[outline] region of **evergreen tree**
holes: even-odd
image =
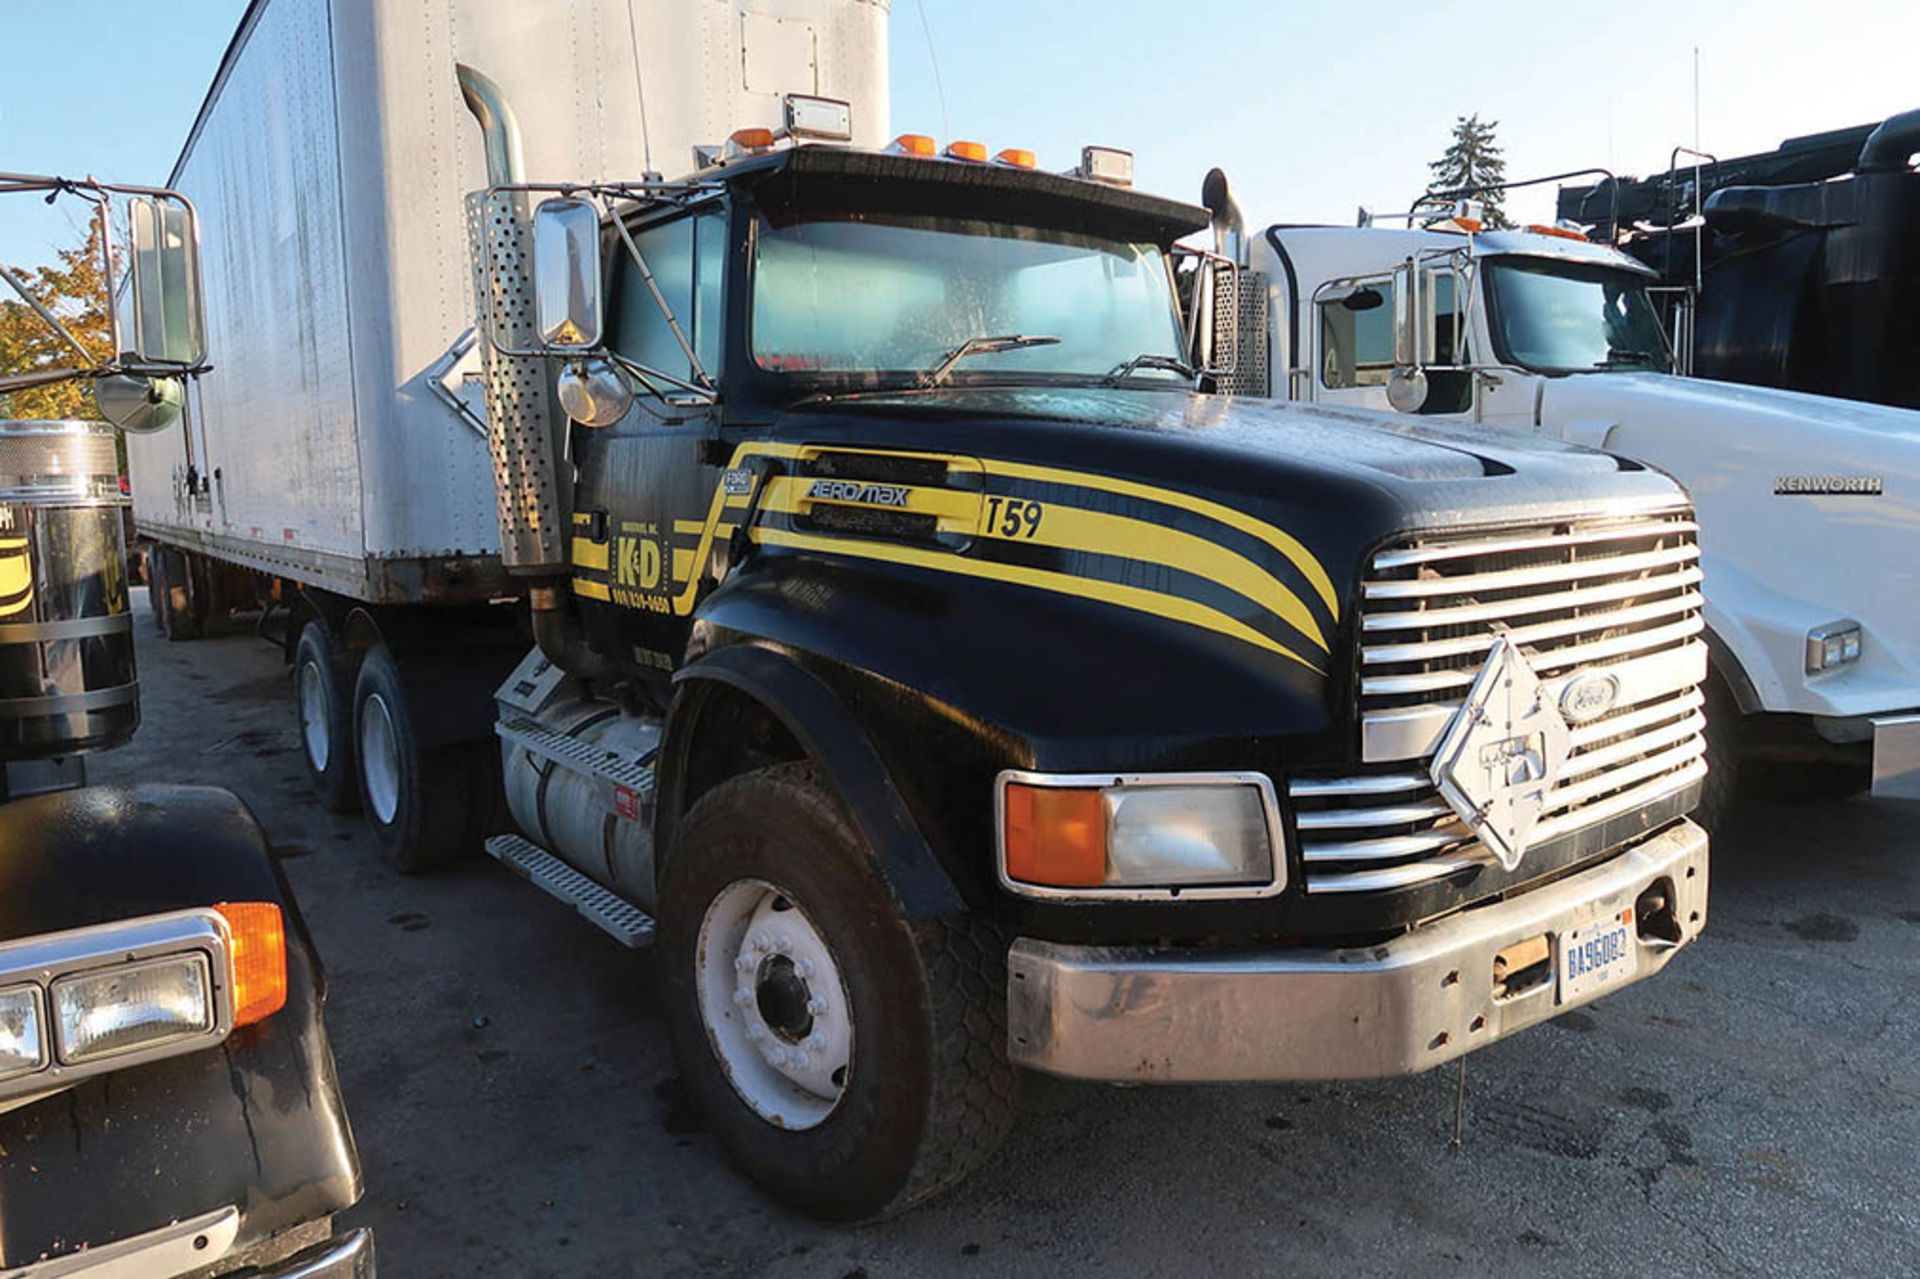
[[[1452,141],[1441,158],[1431,163],[1432,189],[1439,191],[1461,191],[1483,203],[1485,225],[1491,229],[1508,229],[1514,225],[1504,212],[1504,191],[1489,189],[1505,181],[1505,163],[1502,149],[1494,139],[1498,121],[1482,122],[1476,114],[1457,118],[1452,130]]]

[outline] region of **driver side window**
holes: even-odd
[[[1385,385],[1393,367],[1393,340],[1392,309],[1388,303],[1391,287],[1389,278],[1365,282],[1348,295],[1319,303],[1321,348],[1320,369],[1321,384],[1330,390]]]

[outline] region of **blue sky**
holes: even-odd
[[[1458,113],[1498,120],[1513,177],[1599,164],[1635,174],[1664,168],[1670,147],[1693,140],[1692,48],[1701,47],[1701,138],[1706,149],[1725,155],[1772,148],[1785,137],[1877,119],[1920,104],[1913,50],[1920,45],[1920,5],[1908,0],[1698,2],[1670,0],[1448,7],[1405,0],[1311,5],[1235,0],[1134,4],[1110,0],[892,0],[894,128],[1036,149],[1046,167],[1067,168],[1088,141],[1133,149],[1142,188],[1192,199],[1207,168],[1224,164],[1255,221],[1351,221],[1357,205],[1400,210],[1418,190]],[[0,0],[0,42],[11,54],[0,82],[0,168],[163,180],[245,0]],[[64,230],[17,196],[0,202],[0,261],[39,261]],[[923,6],[945,92],[944,121],[921,17]],[[1522,215],[1546,216],[1550,194],[1515,204]]]

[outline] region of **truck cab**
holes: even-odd
[[[1560,226],[1484,231],[1472,217],[1441,217],[1407,228],[1272,225],[1238,239],[1263,298],[1271,394],[1295,401],[1400,412],[1414,419],[1588,445],[1657,466],[1687,486],[1700,517],[1708,635],[1714,658],[1714,782],[1710,787],[1709,816],[1723,817],[1738,765],[1757,756],[1790,763],[1815,786],[1909,797],[1920,793],[1915,750],[1920,727],[1920,586],[1908,547],[1920,529],[1920,413],[1812,395],[1677,376],[1653,296],[1654,273],[1639,261]]]
[[[902,135],[884,149],[850,146],[844,103],[788,102],[784,126],[742,128],[682,180],[527,181],[500,88],[470,68],[462,80],[497,165],[472,201],[484,368],[506,567],[525,581],[535,646],[495,695],[512,832],[488,840],[488,852],[629,945],[657,944],[670,1031],[688,1090],[727,1149],[770,1194],[824,1216],[863,1217],[915,1204],[977,1166],[1012,1121],[1020,1069],[1123,1083],[1371,1077],[1426,1070],[1661,969],[1706,924],[1707,840],[1687,818],[1703,783],[1699,682],[1705,675],[1691,514],[1677,486],[1654,470],[1594,452],[1364,413],[1229,400],[1196,387],[1229,372],[1184,295],[1233,297],[1235,270],[1214,254],[1175,269],[1207,211],[1132,190],[1125,155],[1090,148],[1068,174],[1041,171],[1027,153]]]

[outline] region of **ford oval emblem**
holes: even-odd
[[[1618,679],[1610,674],[1590,673],[1574,677],[1565,687],[1560,699],[1561,712],[1570,723],[1583,724],[1607,714],[1615,705],[1618,694]]]

